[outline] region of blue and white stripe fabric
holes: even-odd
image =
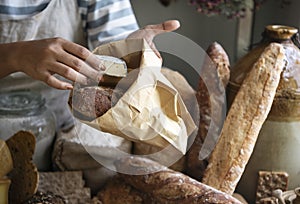
[[[46,8],[50,0],[0,0],[0,18],[3,20],[19,20],[27,18],[33,16],[37,14]]]
[[[87,7],[79,7],[82,8],[87,8],[85,15],[82,11],[82,18],[87,20],[82,22],[85,24],[83,25],[87,31],[88,36],[94,48],[99,42],[104,43],[111,41],[125,38],[129,34],[138,29],[137,21],[135,17],[129,0],[91,0],[93,1],[88,1],[89,3]],[[77,0],[82,2],[82,0]]]
[[[87,35],[91,47],[94,48],[104,43],[125,38],[130,33],[138,29],[138,25],[129,0],[77,0],[78,8],[81,16],[83,28]],[[45,9],[51,0],[0,0],[0,20],[20,20],[34,16]],[[66,4],[69,0],[63,0]]]

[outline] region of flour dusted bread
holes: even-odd
[[[133,204],[141,204],[148,203],[145,201],[149,200],[145,194],[139,191],[123,181],[120,177],[117,176],[112,179],[108,181],[106,185],[97,193],[97,196],[102,203],[105,204],[126,204],[124,203]]]
[[[209,78],[204,81],[201,77],[199,80],[196,95],[199,107],[200,113],[200,118],[198,130],[197,135],[187,155],[187,173],[194,178],[200,181],[207,166],[207,159],[199,159],[199,155],[200,151],[203,146],[204,142],[207,137],[208,133],[211,123],[216,124],[220,124],[222,118],[221,114],[226,107],[219,104],[225,104],[219,100],[223,97],[225,99],[225,89],[229,80],[230,70],[230,65],[229,58],[226,52],[220,44],[215,42],[210,45],[206,51],[208,59],[206,59],[204,67],[206,77]],[[217,137],[219,135],[218,131],[211,134],[213,134]],[[210,93],[207,87],[213,88]],[[208,140],[213,140],[215,137],[212,137]],[[218,117],[215,113],[219,114]],[[214,109],[212,112],[212,107]]]
[[[210,157],[209,164],[206,170],[202,181],[206,184],[229,194],[233,193],[240,178],[251,155],[260,130],[270,110],[276,91],[280,79],[280,75],[285,65],[285,58],[284,49],[281,44],[271,43],[263,52],[244,81],[229,111],[222,130],[220,137],[216,146]]]
[[[220,203],[229,204],[238,204],[242,203],[233,197],[195,180],[186,175],[163,166],[152,160],[140,157],[130,157],[126,158],[123,158],[116,162],[117,169],[126,169],[126,172],[131,172],[131,174],[120,174],[124,181],[134,187],[147,194],[149,197],[148,203],[173,204],[181,203],[182,204],[222,204]]]
[[[214,64],[216,65],[218,76],[224,87],[226,87],[229,81],[230,75],[230,61],[228,56],[226,52],[223,47],[219,43],[215,42],[213,42],[208,48],[206,51],[208,55]]]
[[[82,119],[88,120],[92,120],[103,115],[104,114],[114,105],[121,94],[120,91],[114,89],[110,87],[98,86],[88,86],[90,87],[85,87],[79,88],[73,91],[72,98],[70,101],[72,105],[72,107],[76,116]]]

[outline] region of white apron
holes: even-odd
[[[38,14],[28,18],[20,20],[0,20],[0,43],[5,43],[46,38],[59,37],[69,40],[87,47],[87,43],[82,26],[82,21],[77,4],[77,0],[51,0],[46,8]],[[0,92],[25,89],[40,92],[46,99],[48,107],[55,113],[57,121],[57,128],[68,128],[73,122],[73,118],[67,105],[69,91],[56,90],[56,89],[50,87],[41,81],[35,80],[22,73],[14,73],[0,80]],[[5,67],[1,67],[1,69],[5,69]]]

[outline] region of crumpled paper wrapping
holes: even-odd
[[[94,54],[114,56],[125,60],[128,68],[138,70],[139,72],[135,80],[116,104],[103,115],[90,122],[88,121],[81,121],[84,123],[99,130],[113,134],[135,142],[139,142],[163,148],[171,144],[177,149],[185,155],[187,147],[188,136],[197,128],[181,97],[178,92],[170,82],[165,78],[161,72],[161,61],[149,46],[145,40],[141,39],[127,39],[120,41],[114,42],[100,46],[94,50]]]

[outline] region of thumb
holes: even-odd
[[[166,32],[170,32],[175,30],[179,28],[180,26],[180,24],[178,20],[169,20],[162,23],[153,25],[148,25],[143,28],[146,30],[152,30],[153,34],[155,35]]]

